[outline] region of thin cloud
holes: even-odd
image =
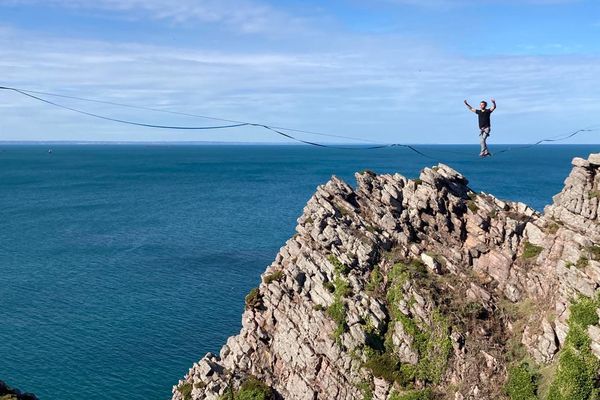
[[[76,10],[93,10],[126,15],[131,18],[161,20],[178,24],[182,24],[198,22],[224,25],[233,30],[250,33],[269,31],[274,27],[279,28],[299,23],[299,20],[271,7],[265,3],[249,0],[182,0],[167,2],[160,0],[60,0],[0,0],[0,5],[48,5]],[[285,24],[280,23],[285,20]]]
[[[581,2],[583,0],[381,0],[390,3],[432,8],[437,7],[451,8],[449,7],[462,7],[476,5],[538,5],[542,6],[546,5],[569,4]]]
[[[538,137],[534,131],[522,134],[518,126],[538,126],[540,119],[559,128],[563,124],[587,124],[587,118],[600,112],[600,63],[598,57],[563,56],[461,57],[416,43],[374,37],[360,40],[323,37],[322,48],[309,52],[277,51],[222,51],[213,49],[179,48],[58,38],[5,31],[0,34],[0,66],[3,72],[3,85],[68,94],[214,116],[325,131],[383,141],[424,142],[464,142],[472,121],[463,111],[462,100],[468,98],[474,101],[495,96],[502,107],[497,120],[516,129],[505,141],[529,141]],[[62,111],[4,92],[1,101],[11,112],[4,112],[0,139],[155,140],[280,140],[261,132],[245,130],[197,133],[176,133],[123,127]],[[61,100],[69,105],[115,116],[148,122],[196,125],[204,121]],[[422,116],[432,111],[444,127]],[[453,125],[453,136],[444,130]],[[565,96],[570,102],[565,110]]]

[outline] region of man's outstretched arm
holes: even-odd
[[[490,112],[492,112],[497,108],[495,99],[492,98],[491,101],[492,103],[492,107],[490,108]]]
[[[464,103],[468,108],[470,111],[475,112],[476,112],[476,110],[468,104],[467,100],[465,98]]]

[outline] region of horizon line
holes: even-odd
[[[232,146],[247,145],[286,146],[312,146],[308,144],[298,143],[266,142],[257,142],[197,141],[147,141],[125,140],[106,140],[108,141],[85,140],[0,140],[0,145],[196,145],[228,145]],[[407,145],[434,146],[452,146],[459,145],[463,146],[467,145],[476,146],[480,145],[477,143],[402,143]],[[535,146],[545,146],[596,145],[600,145],[600,143],[541,143]],[[373,144],[360,144],[344,142],[322,142],[323,145],[337,146],[341,145],[355,147],[368,146]],[[532,145],[532,143],[495,143],[491,145]],[[392,143],[379,143],[383,145]]]

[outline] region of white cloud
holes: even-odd
[[[538,132],[546,123],[554,129],[579,127],[600,111],[600,64],[597,57],[556,56],[467,58],[445,53],[431,47],[394,38],[372,37],[342,39],[330,36],[321,41],[322,47],[311,52],[274,51],[229,51],[151,46],[128,43],[119,44],[32,35],[17,31],[0,30],[0,64],[3,85],[54,92],[242,120],[247,120],[362,137],[381,141],[436,142],[465,142],[471,139],[474,121],[463,111],[462,100],[467,97],[474,102],[495,95],[500,105],[497,121],[506,127],[505,142],[530,141],[547,132]],[[12,94],[0,93],[0,102],[5,110],[0,127],[0,140],[33,139],[179,139],[277,140],[264,132],[243,130],[194,133],[177,133],[125,127],[58,110]],[[148,122],[190,125],[207,123],[206,121],[61,100],[65,103],[93,111]]]
[[[446,8],[451,7],[461,7],[475,5],[545,5],[568,4],[580,2],[583,0],[381,0],[392,3],[415,6],[428,7],[442,7]]]
[[[174,23],[205,23],[225,25],[233,30],[250,33],[268,31],[285,28],[289,29],[290,25],[299,24],[300,20],[292,17],[261,2],[250,0],[176,0],[172,1],[154,0],[0,0],[0,5],[34,5],[41,4],[78,10],[99,11],[121,14],[129,18],[162,20]]]

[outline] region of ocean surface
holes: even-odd
[[[600,146],[541,146],[511,151],[481,161],[477,146],[418,146],[430,159],[401,148],[363,151],[326,149],[301,146],[233,146],[55,145],[50,155],[47,145],[0,145],[0,378],[17,387],[37,394],[42,400],[169,399],[172,386],[208,351],[217,352],[228,336],[238,333],[245,294],[259,282],[259,275],[273,259],[277,251],[294,232],[297,217],[317,186],[334,174],[354,184],[353,172],[368,169],[381,173],[397,172],[415,178],[422,168],[442,161],[468,176],[472,189],[492,193],[501,198],[523,201],[540,210],[560,191],[573,157],[600,151]],[[494,146],[492,152],[507,147]]]

